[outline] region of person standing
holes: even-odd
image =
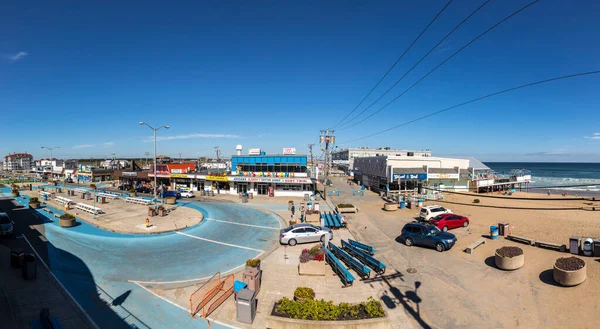
[[[295,214],[295,206],[293,205],[292,204],[291,211],[292,216],[296,215]]]

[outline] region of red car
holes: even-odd
[[[454,214],[449,213],[445,213],[432,218],[429,222],[434,225],[441,230],[445,232],[449,229],[452,229],[460,227],[467,227],[469,224],[469,219],[466,217]]]

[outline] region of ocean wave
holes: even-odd
[[[596,185],[600,185],[600,179],[588,178],[579,178],[557,177],[546,177],[532,176],[531,187],[543,187],[561,186],[578,185],[585,185],[582,187],[595,187]]]

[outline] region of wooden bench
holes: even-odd
[[[566,248],[567,249],[565,244],[558,244],[542,241],[536,241],[535,244],[538,247],[542,248],[559,250],[561,252],[566,252]]]
[[[105,212],[100,208],[91,206],[83,203],[78,203],[76,206],[77,209],[87,212],[91,214],[101,214]]]
[[[536,242],[532,239],[529,239],[529,238],[512,235],[508,235],[506,238],[513,241],[527,244],[532,245],[536,244],[534,243]]]
[[[127,197],[128,198],[124,198],[125,202],[128,202],[136,204],[144,205],[148,205],[152,202],[149,200],[141,198]]]
[[[486,239],[484,238],[479,238],[479,239],[469,245],[465,250],[466,253],[471,254],[474,252],[474,248],[475,249],[481,245],[486,243]]]
[[[97,196],[105,197],[110,199],[114,199],[118,198],[118,196],[114,194],[107,193],[103,193],[103,192],[101,193],[97,193]]]

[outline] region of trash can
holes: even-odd
[[[261,282],[261,275],[262,270],[259,270],[255,268],[247,268],[243,273],[242,277],[242,281],[248,285],[248,289],[255,291],[256,294],[258,294],[260,290]]]
[[[490,226],[490,235],[493,240],[498,239],[498,226]]]
[[[508,235],[510,230],[509,227],[509,223],[500,223],[498,224],[499,230],[499,234],[500,236],[504,236]]]
[[[19,248],[16,248],[11,250],[11,266],[14,267],[18,268],[22,267],[23,263],[24,254],[23,250]]]
[[[571,236],[569,242],[569,252],[572,254],[578,255],[579,253],[580,244],[581,238],[580,236]]]
[[[593,257],[600,257],[600,239],[596,239],[594,240],[593,241]]]
[[[406,206],[406,205],[405,201],[400,201],[399,205],[400,203],[400,209],[404,209]]]
[[[418,200],[418,207],[421,208],[423,203],[423,200]]]
[[[248,201],[247,197],[244,195],[242,197],[242,201],[243,203],[247,203]]]
[[[252,324],[256,313],[256,305],[255,292],[246,288],[244,288],[238,293],[236,301],[236,320],[243,323]]]
[[[593,240],[590,238],[586,238],[583,243],[583,252],[585,256],[592,256],[593,252]]]
[[[304,194],[304,201],[309,201],[310,199],[310,195],[308,194]]]
[[[243,282],[236,280],[234,282],[234,300],[237,300],[237,295],[242,289],[247,288],[247,284]]]
[[[24,255],[23,261],[22,274],[23,278],[27,280],[32,280],[36,278],[36,265],[35,258],[34,254],[29,254],[29,253]]]
[[[43,200],[46,201],[47,201],[47,194],[44,194],[43,196]]]
[[[248,194],[249,199],[253,200],[251,199],[253,199],[253,194],[254,193],[250,192]]]

